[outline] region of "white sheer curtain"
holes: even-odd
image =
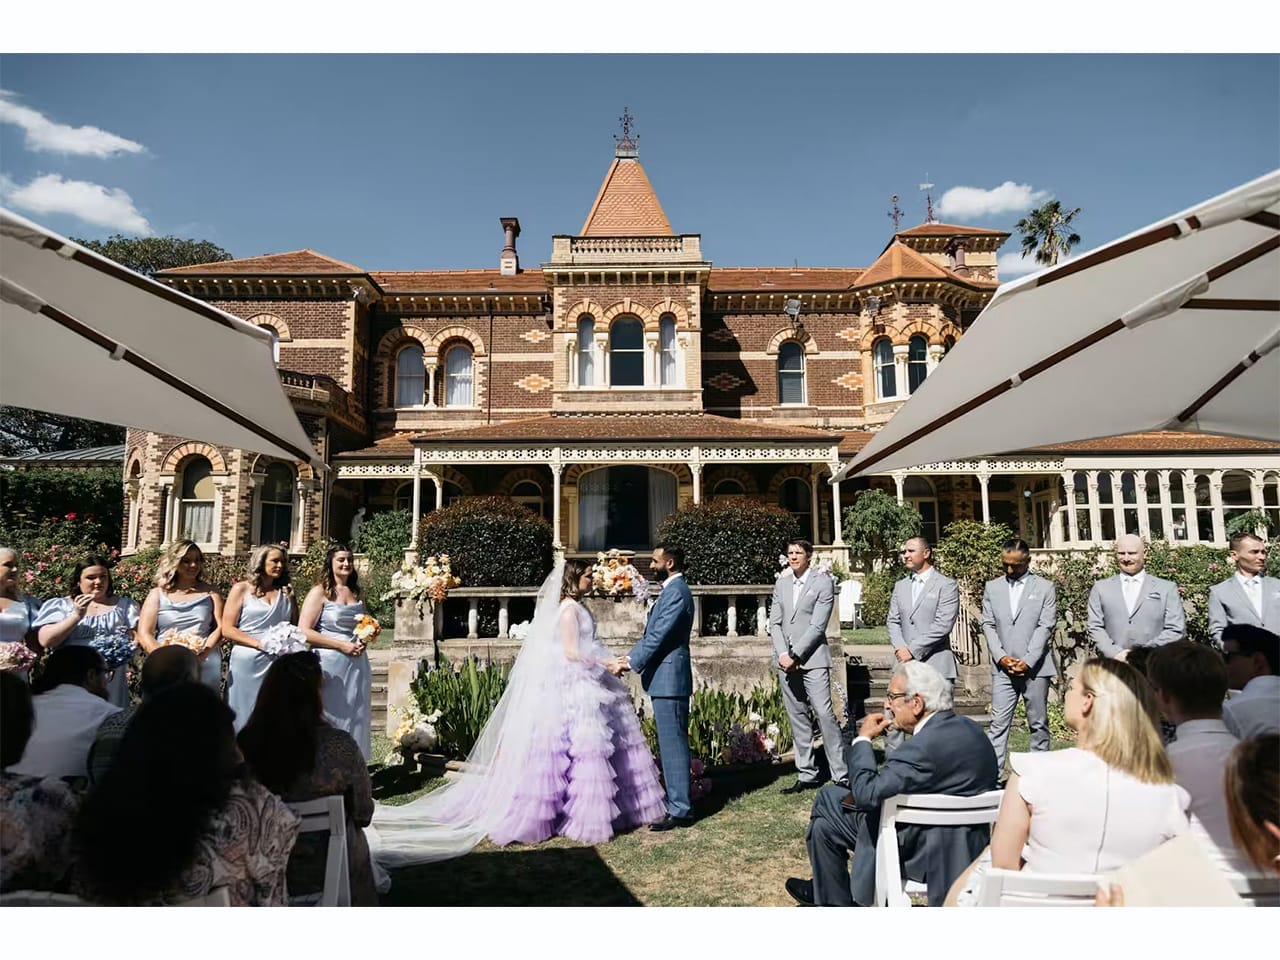
[[[650,469],[648,473],[649,526],[653,542],[658,540],[657,529],[663,520],[677,509],[677,483],[674,475],[660,470]]]
[[[675,319],[669,316],[663,316],[660,321],[660,382],[662,386],[677,386],[677,372],[675,334]]]
[[[187,539],[200,543],[210,543],[213,539],[213,524],[214,502],[186,501],[182,503],[182,519],[180,535],[183,539]]]
[[[472,406],[473,360],[471,348],[464,346],[455,346],[449,350],[446,356],[446,406]]]
[[[609,486],[608,467],[584,474],[578,481],[579,499],[579,548],[583,550],[600,550],[607,549],[606,545],[608,520],[608,496]]]
[[[583,315],[578,322],[578,336],[577,340],[578,360],[578,387],[591,387],[594,383],[594,319],[589,315]]]

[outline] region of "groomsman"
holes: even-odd
[[[1221,648],[1223,631],[1227,625],[1239,623],[1261,627],[1275,634],[1280,634],[1280,579],[1264,576],[1262,572],[1266,562],[1268,550],[1265,542],[1253,533],[1239,533],[1231,538],[1229,558],[1235,566],[1235,573],[1225,581],[1212,587],[1209,594],[1209,632],[1213,642]]]
[[[1005,575],[986,583],[982,600],[982,627],[992,661],[992,721],[988,733],[996,755],[998,769],[1003,769],[1011,724],[1019,697],[1024,700],[1030,735],[1030,749],[1036,753],[1050,750],[1047,705],[1049,682],[1057,674],[1050,647],[1057,620],[1056,591],[1052,583],[1030,572],[1030,548],[1024,540],[1013,538],[1003,543],[1001,559]]]
[[[932,564],[932,547],[924,537],[914,537],[904,543],[901,554],[904,566],[910,571],[910,576],[898,582],[892,593],[887,620],[888,632],[897,662],[920,660],[935,668],[953,689],[957,677],[956,662],[950,646],[950,637],[959,612],[959,590],[956,581],[940,574]],[[906,738],[901,729],[893,726],[886,734],[885,753],[898,749]]]
[[[1131,647],[1142,645],[1161,645],[1183,639],[1186,633],[1185,616],[1177,586],[1171,581],[1155,577],[1144,571],[1146,550],[1140,537],[1126,533],[1115,541],[1115,557],[1121,573],[1094,583],[1087,603],[1087,622],[1091,639],[1102,657],[1125,660]]]

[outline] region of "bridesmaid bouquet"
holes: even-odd
[[[300,629],[286,622],[275,624],[269,628],[260,640],[261,651],[271,657],[277,657],[293,653],[302,652],[308,648],[304,635]]]
[[[0,670],[14,672],[28,669],[37,658],[35,653],[22,642],[0,643]]]
[[[631,562],[629,557],[625,556],[617,548],[606,552],[598,553],[597,560],[592,569],[592,595],[618,600],[628,596],[642,602],[647,594],[648,582]]]
[[[366,614],[357,619],[353,632],[356,640],[363,645],[367,645],[375,641],[382,631],[379,621],[370,615]]]
[[[159,645],[177,645],[185,647],[198,655],[204,650],[206,639],[194,630],[179,632],[171,627],[157,638]]]
[[[99,652],[109,669],[114,669],[130,661],[133,657],[136,648],[134,640],[123,629],[109,634],[96,636],[90,641],[90,645]]]

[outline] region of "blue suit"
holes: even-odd
[[[672,575],[667,581],[649,616],[644,633],[629,654],[632,669],[640,676],[644,690],[652,700],[657,728],[660,757],[667,794],[667,812],[671,817],[687,818],[693,816],[690,789],[690,753],[688,743],[689,698],[692,692],[692,678],[689,643],[694,613],[693,597],[683,576]]]

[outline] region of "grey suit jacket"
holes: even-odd
[[[982,601],[982,628],[991,657],[993,674],[999,672],[998,662],[1005,656],[1017,657],[1027,663],[1030,677],[1056,677],[1056,668],[1050,650],[1057,619],[1056,589],[1052,583],[1034,574],[1027,573],[1017,614],[1011,611],[1007,578],[1003,576],[989,581],[985,586]]]
[[[887,622],[890,641],[895,648],[907,648],[915,659],[929,663],[946,678],[955,680],[957,675],[955,659],[950,646],[950,635],[959,613],[959,591],[956,581],[941,575],[935,567],[930,573],[915,605],[911,601],[911,579],[906,577],[895,585],[891,598]]]
[[[1186,632],[1185,615],[1177,586],[1171,581],[1154,577],[1148,571],[1132,615],[1127,614],[1120,574],[1097,582],[1091,590],[1087,607],[1087,622],[1091,638],[1102,656],[1115,657],[1123,650],[1140,645],[1161,645],[1184,639]]]
[[[1234,623],[1250,624],[1261,627],[1273,633],[1280,634],[1280,579],[1262,576],[1261,618],[1255,611],[1237,577],[1233,574],[1230,578],[1212,587],[1209,594],[1209,633],[1215,643],[1221,646],[1223,629],[1228,625]]]
[[[831,660],[826,633],[834,602],[834,586],[830,575],[812,568],[808,570],[806,583],[797,603],[793,603],[795,577],[789,569],[776,582],[770,610],[769,631],[776,658],[788,653],[798,662],[801,669],[830,668]]]

